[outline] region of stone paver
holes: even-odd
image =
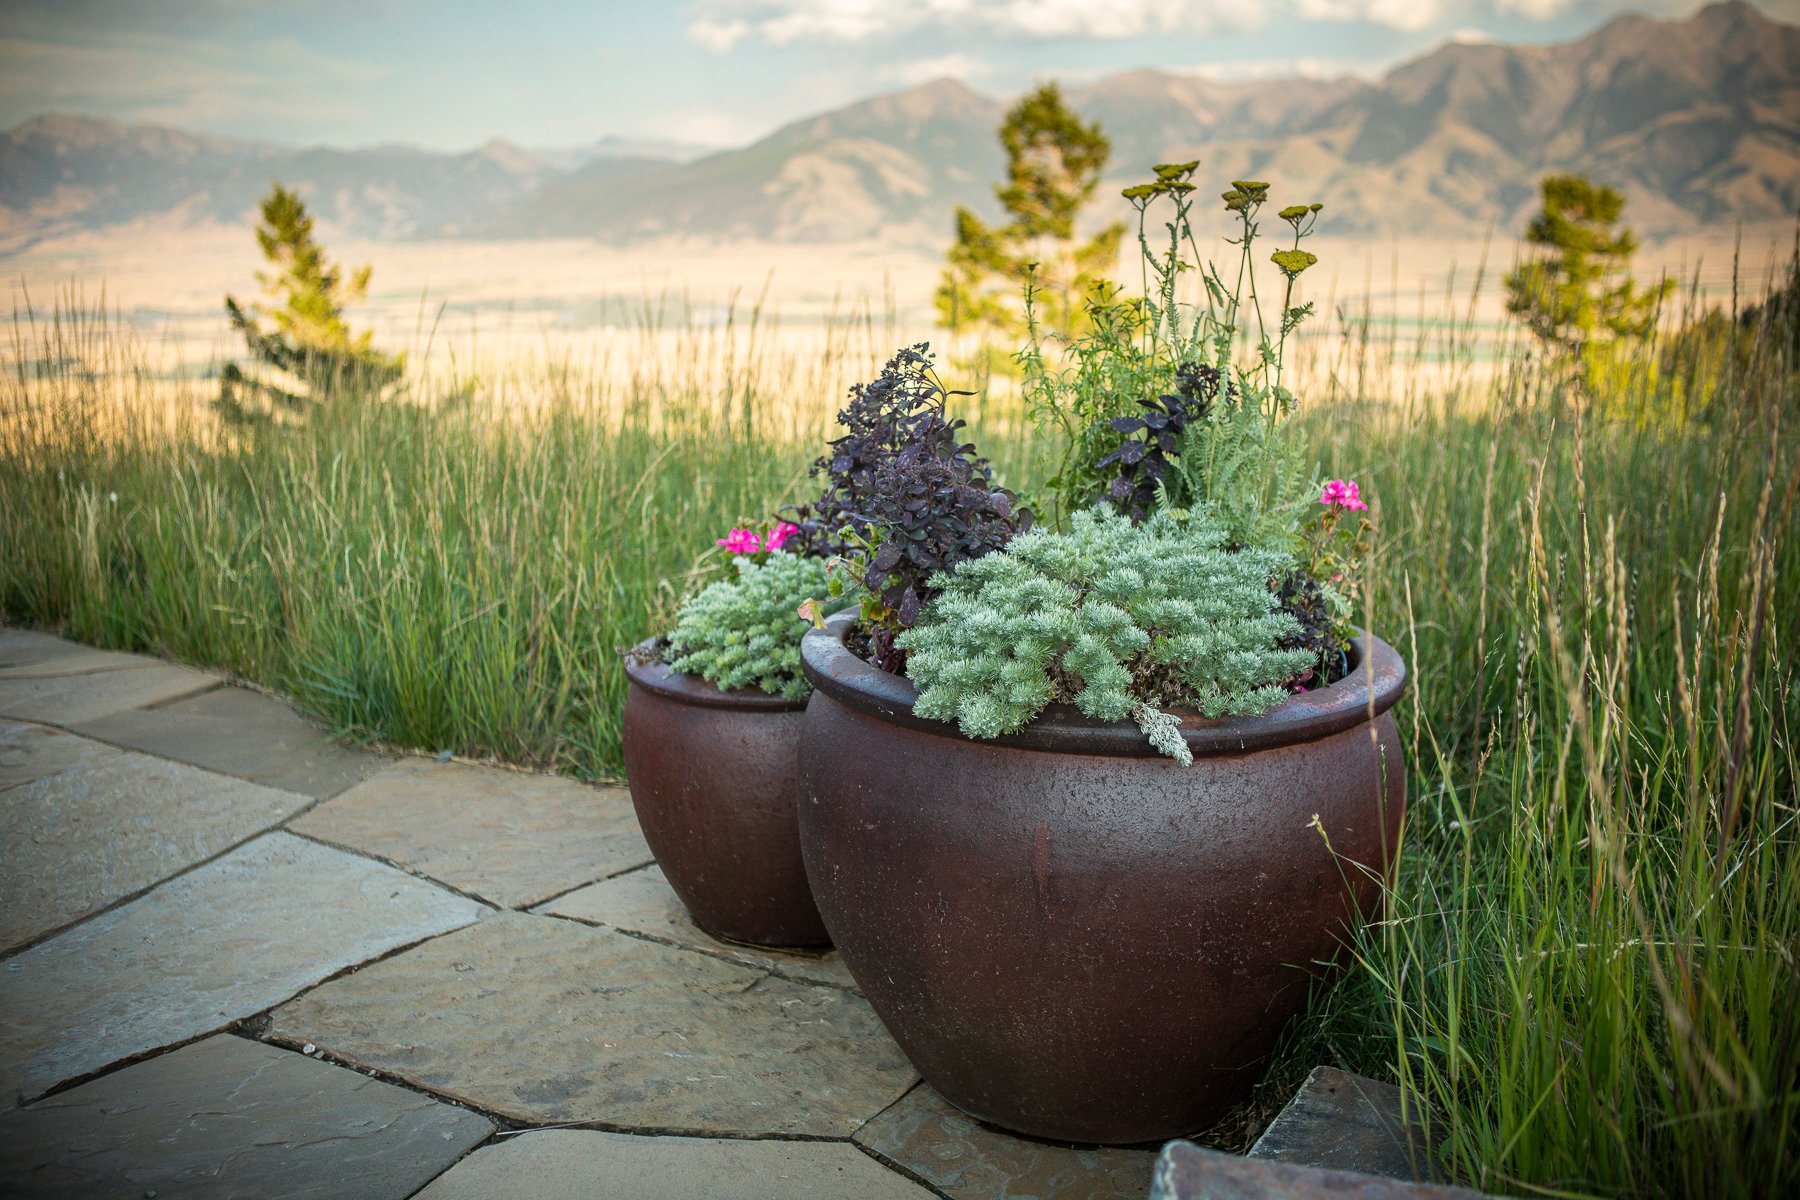
[[[21,679],[163,665],[160,660],[122,652],[101,650],[53,636],[22,629],[0,629],[0,679]]]
[[[1142,1200],[1148,1189],[1157,1151],[1153,1148],[1073,1147],[1014,1136],[975,1121],[940,1096],[928,1085],[922,1084],[858,1132],[854,1140],[890,1162],[897,1163],[956,1200]]]
[[[166,702],[219,686],[219,678],[182,667],[159,664],[151,666],[96,671],[91,673],[0,677],[0,716],[67,726],[133,708]]]
[[[326,732],[308,723],[284,703],[244,688],[224,688],[154,709],[121,712],[75,725],[77,731],[103,740],[315,798],[331,797],[381,769],[388,759],[336,745]]]
[[[0,845],[5,869],[0,872],[0,950],[10,950],[204,860],[293,815],[309,803],[308,798],[135,753],[119,752],[90,743],[76,750],[76,762],[70,768],[0,792]],[[39,740],[58,748],[47,753],[66,754],[68,744],[86,741],[70,734]]]
[[[590,787],[569,779],[429,760],[406,760],[390,766],[293,824],[296,832],[375,855],[508,908],[524,908],[581,885],[652,860],[623,789]]]
[[[388,867],[279,832],[267,835],[0,963],[0,1104],[15,1103],[124,1059],[220,1029],[232,1021],[262,1011],[342,969],[411,942],[467,924],[489,910]]]
[[[855,982],[838,952],[814,953],[802,951],[786,952],[719,941],[703,931],[694,922],[658,867],[654,865],[577,890],[534,911],[556,914],[651,937],[708,953],[718,954],[753,967],[803,981],[855,989]]]
[[[931,1193],[842,1142],[758,1141],[655,1137],[587,1131],[536,1131],[512,1137],[476,1152],[424,1189],[418,1200],[674,1200],[930,1200]]]
[[[1408,1182],[1357,1172],[1321,1169],[1262,1159],[1243,1158],[1206,1149],[1185,1141],[1170,1141],[1158,1159],[1148,1200],[1486,1200],[1481,1194],[1463,1188]]]
[[[1326,1066],[1316,1067],[1249,1152],[1249,1157],[1338,1170],[1363,1172],[1408,1180],[1429,1179],[1432,1173],[1423,1157],[1423,1132],[1414,1132],[1419,1146],[1409,1148],[1408,1121],[1403,1113],[1398,1087]]]
[[[340,1060],[381,1070],[484,1109],[532,1122],[594,1121],[629,1130],[702,1134],[847,1136],[909,1089],[916,1076],[864,1000],[840,989],[800,984],[714,958],[551,917],[505,913],[337,979],[276,1010],[268,1034],[295,1045],[310,1041]]]
[[[164,1195],[192,1200],[232,1197],[312,1197],[348,1200],[403,1200],[493,1133],[492,1122],[476,1114],[336,1066],[234,1036],[221,1034],[121,1070],[0,1118],[0,1194],[57,1200]]]
[[[0,790],[62,772],[78,765],[116,756],[120,751],[85,738],[49,727],[0,720]]]
[[[835,953],[784,952],[717,942],[696,927],[650,856],[624,791],[464,764],[388,759],[336,746],[280,702],[158,660],[97,650],[26,631],[0,630],[0,1195],[341,1197],[524,1200],[540,1197],[1008,1197],[1142,1197],[1151,1175],[1149,1150],[1065,1147],[1012,1136],[968,1119],[919,1082]],[[602,1125],[491,1137],[493,1121],[445,1100],[522,1122]],[[230,1032],[236,1021],[268,1012],[252,1029],[273,1046]]]

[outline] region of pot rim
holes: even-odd
[[[693,706],[748,711],[802,711],[807,700],[793,700],[753,688],[723,690],[697,675],[676,671],[658,658],[639,657],[638,651],[648,652],[658,639],[651,636],[638,644],[625,657],[625,669],[631,684],[665,699]]]
[[[1317,740],[1369,722],[1392,708],[1406,690],[1406,667],[1399,654],[1384,641],[1365,632],[1351,641],[1355,665],[1345,677],[1323,688],[1292,696],[1269,712],[1247,717],[1205,718],[1184,710],[1181,734],[1195,756],[1230,754]],[[851,608],[830,617],[822,628],[809,629],[802,641],[803,671],[814,689],[851,708],[889,722],[939,736],[969,740],[953,724],[919,716],[912,710],[919,693],[910,679],[884,671],[854,654],[843,642],[858,614]],[[1030,750],[1097,755],[1162,758],[1133,720],[1103,721],[1086,716],[1070,704],[1052,704],[1019,731],[980,743]]]

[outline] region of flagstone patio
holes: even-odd
[[[1173,1142],[1159,1165],[1156,1148],[1069,1147],[1012,1136],[969,1119],[918,1079],[834,952],[789,953],[717,942],[694,926],[653,860],[623,789],[440,759],[385,756],[339,745],[278,701],[197,670],[0,627],[0,1197],[370,1200],[786,1200],[790,1198],[1013,1200],[1227,1197],[1272,1200],[1327,1194],[1443,1200],[1473,1195],[1431,1186],[1395,1088],[1321,1067],[1244,1160]]]
[[[489,767],[342,748],[277,701],[196,670],[8,628],[0,636],[0,1194],[29,1196],[484,1197],[1143,1197],[1151,1183],[1152,1149],[1072,1149],[1011,1137],[970,1121],[921,1084],[834,954],[781,953],[716,942],[694,927],[651,859],[623,790]]]

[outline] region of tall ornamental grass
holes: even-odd
[[[63,308],[18,340],[0,396],[0,607],[6,618],[100,645],[145,650],[221,669],[285,693],[329,726],[352,737],[601,776],[617,773],[624,680],[617,651],[667,624],[679,599],[703,578],[714,538],[744,517],[760,517],[801,483],[842,392],[872,358],[867,327],[849,323],[805,354],[768,347],[753,329],[688,330],[671,339],[649,329],[623,359],[584,372],[553,363],[484,381],[427,379],[397,403],[336,402],[274,431],[245,430],[217,420],[208,402],[216,383],[161,378],[128,336],[89,309]]]
[[[1414,691],[1396,715],[1409,748],[1412,813],[1385,912],[1362,932],[1344,987],[1322,997],[1290,1064],[1334,1058],[1401,1085],[1425,1132],[1418,1151],[1442,1172],[1496,1194],[1757,1197],[1800,1194],[1800,843],[1796,761],[1800,551],[1793,533],[1800,474],[1796,363],[1767,339],[1745,356],[1763,368],[1714,393],[1697,417],[1672,421],[1670,401],[1691,398],[1689,374],[1642,361],[1618,391],[1586,396],[1566,379],[1519,365],[1479,414],[1446,404],[1398,413],[1342,404],[1320,417],[1336,474],[1357,473],[1380,504],[1373,618],[1408,659]]]

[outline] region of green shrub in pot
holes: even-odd
[[[1280,682],[1307,670],[1314,658],[1307,649],[1281,647],[1301,630],[1294,616],[1279,609],[1269,581],[1289,568],[1288,556],[1269,549],[1228,549],[1224,527],[1205,514],[1156,513],[1139,525],[1106,506],[1075,513],[1069,532],[1035,530],[1013,539],[1002,551],[960,564],[897,645],[908,652],[907,673],[920,691],[916,714],[955,722],[968,737],[989,738],[1018,730],[1049,703],[1071,702],[1087,716],[1105,720],[1134,719],[1160,751],[1186,764],[1192,759],[1164,707],[1181,706],[1211,717],[1260,713],[1286,700],[1288,689]]]

